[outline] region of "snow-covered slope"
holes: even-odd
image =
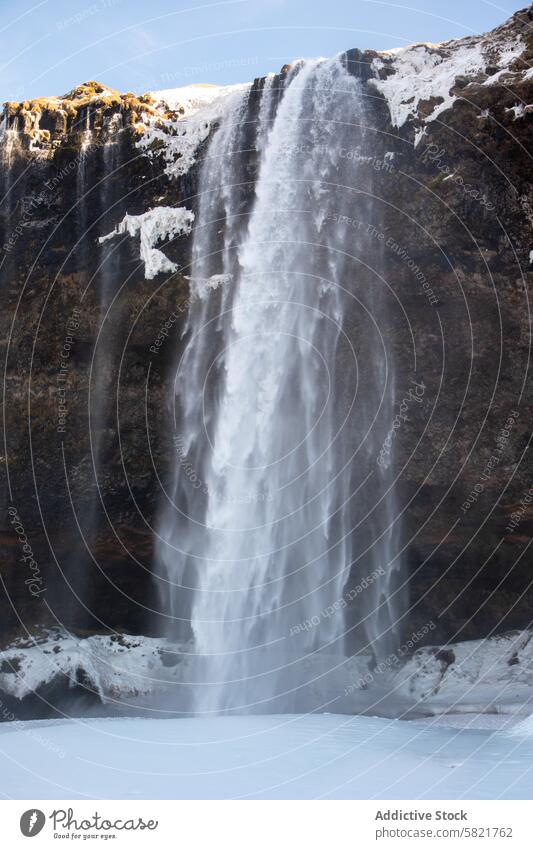
[[[180,88],[151,92],[157,107],[165,117],[158,118],[146,117],[146,130],[136,145],[149,156],[163,156],[166,163],[166,174],[174,179],[188,172],[196,160],[197,149],[207,139],[212,127],[220,117],[224,109],[231,108],[235,95],[244,89],[251,87],[251,83],[229,86],[193,85]]]
[[[154,107],[165,112],[172,111],[177,113],[181,119],[188,119],[201,109],[213,103],[222,99],[230,94],[243,88],[242,84],[223,86],[206,83],[208,84],[193,84],[186,86],[169,89],[152,91],[148,93],[153,99]]]
[[[530,79],[531,69],[523,62],[517,62],[526,50],[526,45],[520,36],[516,34],[512,18],[508,23],[487,34],[444,42],[440,44],[420,43],[403,48],[380,52],[371,64],[377,77],[369,83],[384,96],[389,106],[392,124],[399,128],[409,119],[418,119],[423,123],[434,121],[460,97],[468,97],[468,85],[479,83],[486,86],[505,83],[510,85]],[[418,110],[423,101],[429,103],[425,116]]]

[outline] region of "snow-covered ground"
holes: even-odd
[[[532,632],[515,632],[485,640],[421,648],[406,658],[390,657],[377,666],[366,657],[342,659],[322,656],[323,667],[309,658],[302,666],[305,696],[323,707],[326,696],[336,713],[177,718],[181,682],[190,680],[193,658],[186,649],[161,639],[121,635],[78,638],[65,632],[49,631],[32,640],[20,640],[0,654],[0,709],[5,722],[0,723],[0,794],[6,798],[125,798],[406,798],[410,799],[471,798],[531,798],[533,787],[533,646]],[[26,700],[39,693],[32,710],[43,710],[55,682],[62,682],[59,704],[70,713],[92,711],[92,716],[55,720],[17,721]],[[94,692],[102,707],[75,702],[84,689]],[[96,711],[119,714],[120,718],[97,718]],[[67,704],[72,686],[73,705]]]
[[[114,719],[49,721],[7,724],[0,727],[0,792],[3,798],[28,799],[138,798],[177,799],[225,799],[234,798],[273,799],[345,798],[458,799],[530,799],[533,792],[533,737],[527,733],[444,727],[432,722],[405,722],[366,717],[315,715],[220,717],[212,719]]]
[[[177,704],[170,695],[191,672],[188,649],[161,639],[120,635],[79,638],[61,631],[43,632],[32,640],[20,639],[0,654],[0,706],[6,722],[0,723],[0,794],[6,798],[413,798],[531,798],[533,785],[533,643],[531,631],[514,632],[484,640],[421,648],[406,658],[390,657],[375,667],[367,657],[347,658],[331,667],[332,658],[322,657],[329,674],[309,660],[301,674],[316,687],[315,699],[338,694],[329,708],[341,713],[200,718],[174,718]],[[44,694],[36,706],[46,705],[47,688],[62,680],[63,701],[70,687],[93,690],[107,711],[130,712],[128,718],[78,718],[22,722],[17,706],[36,691]],[[145,719],[130,716],[136,709]],[[377,714],[404,719],[378,718]]]

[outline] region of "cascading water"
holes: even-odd
[[[169,595],[174,635],[189,641],[190,659],[184,666],[183,709],[197,712],[327,709],[338,694],[323,686],[356,647],[379,658],[394,644],[395,607],[391,599],[390,574],[399,564],[394,559],[394,504],[391,472],[376,468],[375,458],[393,406],[392,380],[377,315],[384,284],[371,268],[372,285],[362,295],[354,281],[363,265],[365,242],[361,224],[375,220],[361,84],[340,58],[296,63],[286,77],[267,77],[259,99],[247,90],[234,96],[210,142],[201,170],[190,279],[191,302],[184,347],[176,372],[175,483],[161,518],[158,551],[162,584]],[[347,582],[374,573],[371,590],[358,596],[358,622],[347,637],[345,612]],[[348,316],[357,314],[366,336],[361,348],[346,328]],[[372,540],[356,530],[372,527]]]

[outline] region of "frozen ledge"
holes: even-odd
[[[460,642],[440,647],[427,647],[419,649],[394,675],[394,688],[400,697],[413,701],[419,711],[429,716],[452,713],[481,713],[527,715],[533,713],[533,631],[517,631],[483,640]]]
[[[104,243],[115,237],[126,233],[133,237],[138,235],[140,242],[140,258],[144,264],[145,278],[149,280],[164,272],[172,273],[178,270],[178,266],[166,257],[164,253],[154,246],[160,242],[181,235],[186,235],[190,233],[194,219],[194,213],[184,208],[158,207],[139,215],[126,214],[122,221],[108,234],[99,238],[99,244]]]
[[[345,713],[368,713],[407,718],[448,714],[498,714],[520,716],[533,714],[533,631],[519,631],[483,640],[462,642],[439,647],[422,647],[402,664],[398,661],[373,665],[368,657],[349,658],[337,669],[337,673],[327,681],[328,693],[337,692],[341,697],[334,710]],[[165,639],[126,635],[76,637],[64,631],[46,631],[32,640],[19,639],[0,653],[0,709],[8,698],[16,703],[45,691],[47,687],[61,681],[63,688],[81,688],[95,695],[100,702],[133,702],[155,696],[171,682],[179,680],[191,657],[190,648],[171,643]],[[311,678],[310,658],[302,663]]]
[[[70,688],[81,686],[98,696],[102,703],[108,699],[133,698],[150,695],[158,680],[165,681],[165,671],[180,662],[181,656],[179,647],[162,639],[124,635],[103,636],[95,635],[84,638],[78,638],[64,631],[49,631],[36,638],[28,640],[20,639],[0,653],[0,701],[2,694],[20,701],[38,692],[59,679],[67,682]]]

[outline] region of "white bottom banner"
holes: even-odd
[[[174,847],[186,846],[192,849],[212,849],[219,846],[235,849],[285,849],[298,846],[308,849],[330,849],[335,846],[365,849],[371,845],[386,847],[440,846],[469,847],[480,845],[531,848],[531,803],[523,801],[425,801],[421,803],[409,801],[195,801],[45,801],[29,803],[24,801],[5,801],[1,803],[2,825],[2,845],[7,847],[28,846],[28,839],[35,838],[35,847],[57,846],[67,841],[96,845]]]

